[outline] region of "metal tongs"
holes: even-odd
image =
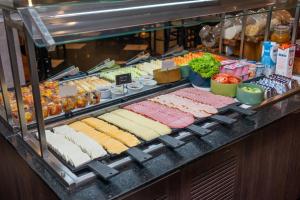
[[[127,66],[135,64],[141,61],[146,60],[150,57],[150,53],[145,53],[144,51],[142,52],[141,52],[132,58],[127,61],[125,65]]]
[[[183,46],[180,46],[176,45],[176,46],[167,51],[166,53],[162,55],[162,59],[163,58],[170,56],[180,56],[185,54],[189,51],[184,50]]]
[[[94,67],[87,71],[87,72],[89,75],[92,74],[97,73],[104,69],[113,67],[116,64],[114,60],[110,60],[109,58],[101,62]]]
[[[53,76],[48,79],[49,81],[53,81],[61,79],[64,77],[69,76],[73,76],[79,73],[79,68],[74,66],[75,65],[73,65]]]

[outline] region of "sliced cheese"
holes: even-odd
[[[98,144],[102,145],[109,153],[114,154],[119,154],[127,150],[128,148],[123,144],[109,136],[103,133],[96,130],[90,126],[82,122],[75,122],[69,125],[69,126],[75,130],[83,133],[95,140]]]
[[[61,126],[53,128],[54,133],[62,135],[64,135],[66,139],[80,147],[83,152],[87,154],[93,159],[95,159],[107,155],[107,153],[100,144],[99,144],[91,138],[84,134],[76,131],[70,127],[66,125],[62,125],[64,126]]]
[[[155,121],[138,114],[134,113],[134,112],[123,109],[119,109],[114,111],[111,113],[118,115],[135,123],[148,128],[156,132],[160,135],[163,135],[170,134],[172,130],[167,126]]]
[[[63,159],[71,165],[75,167],[79,167],[79,166],[91,161],[91,159],[86,153],[82,152],[80,148],[76,145],[66,139],[63,135],[55,134],[49,131],[46,131],[46,138],[48,146],[55,152]]]
[[[117,128],[117,127],[106,122],[96,118],[88,118],[81,121],[96,129],[97,130],[102,132],[121,142],[126,145],[126,146],[131,147],[138,145],[140,142],[135,136],[127,132],[121,130]]]
[[[121,117],[115,114],[111,113],[107,113],[97,117],[100,119],[104,120],[121,128],[130,132],[143,139],[144,140],[149,141],[154,139],[160,136],[159,134],[152,130],[140,125],[133,122],[127,119]]]

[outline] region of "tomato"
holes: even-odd
[[[225,84],[236,84],[240,83],[240,79],[236,77],[229,74],[223,73],[219,73],[221,74],[217,74],[214,78],[213,76],[213,80],[214,80],[220,83]]]
[[[233,76],[231,77],[229,77],[229,83],[233,84],[237,84],[241,81],[239,79]]]
[[[221,83],[228,83],[228,78],[223,76],[218,76],[214,79],[218,82]]]
[[[218,74],[217,76],[230,77],[232,76],[229,74],[223,73]]]

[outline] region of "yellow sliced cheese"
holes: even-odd
[[[102,132],[121,142],[127,146],[130,147],[136,146],[136,145],[140,144],[140,141],[133,135],[127,132],[121,130],[115,126],[108,123],[99,119],[95,118],[87,118],[81,121],[96,129],[97,130]]]
[[[75,122],[71,124],[68,125],[76,131],[81,132],[85,134],[96,141],[96,142],[104,147],[109,153],[114,154],[119,154],[127,150],[129,148],[125,146],[125,145],[109,136],[103,133],[96,130],[90,126],[82,122]]]
[[[134,113],[134,112],[123,109],[119,109],[114,111],[111,113],[118,115],[135,123],[148,128],[149,129],[151,129],[156,132],[160,135],[163,135],[170,134],[172,130],[167,126],[155,121],[138,114]]]
[[[154,139],[160,136],[159,134],[152,130],[144,127],[131,121],[121,117],[115,114],[111,113],[107,113],[97,117],[100,119],[104,120],[121,128],[132,133],[146,141],[149,141]]]

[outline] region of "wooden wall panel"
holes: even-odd
[[[3,200],[50,200],[54,200],[58,199],[54,193],[43,181],[27,164],[17,153],[9,143],[5,141],[1,135],[0,137],[0,156],[1,160],[0,169],[0,199]]]
[[[241,150],[239,145],[235,145],[212,154],[192,164],[186,168],[182,172],[182,178],[181,199],[202,200],[236,199],[239,189],[239,182],[240,154]]]
[[[179,200],[180,198],[179,193],[180,195],[180,176],[179,172],[176,172],[160,180],[155,182],[150,185],[124,197],[120,199],[124,200]]]
[[[241,176],[241,190],[240,199],[247,200],[263,200],[267,199],[278,200],[282,200],[286,199],[291,200],[299,198],[300,196],[294,193],[293,198],[288,198],[287,190],[299,190],[300,186],[300,172],[296,175],[296,169],[300,167],[299,162],[296,158],[297,156],[299,160],[300,151],[297,152],[298,145],[294,144],[297,140],[299,146],[300,135],[297,126],[300,118],[291,115],[262,129],[244,141],[243,166]],[[288,178],[294,176],[295,175],[294,179]],[[291,167],[295,168],[291,171]]]

